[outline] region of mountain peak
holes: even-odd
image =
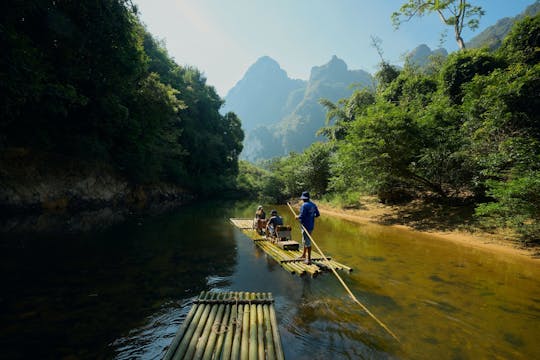
[[[288,77],[286,73],[280,66],[277,61],[269,56],[262,56],[253,64],[249,68],[246,73],[246,76],[251,75],[255,73],[265,73],[274,75],[278,74],[282,76]]]
[[[340,59],[335,55],[333,55],[329,62],[323,65],[319,66],[314,66],[311,71],[310,80],[311,81],[319,80],[327,78],[336,78],[346,77],[348,72],[348,67],[344,60]]]

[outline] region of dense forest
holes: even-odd
[[[233,113],[219,114],[223,102],[213,87],[208,85],[202,73],[195,68],[178,66],[168,54],[163,43],[152,37],[138,18],[136,7],[128,0],[64,1],[43,0],[29,1],[9,1],[2,2],[0,37],[2,52],[0,58],[0,151],[5,152],[11,149],[29,149],[35,152],[60,155],[85,162],[106,164],[133,183],[169,182],[202,194],[233,187],[238,168],[237,158],[242,149],[243,132],[238,117]]]
[[[320,103],[327,108],[327,126],[319,130],[329,141],[314,144],[305,151],[262,163],[263,169],[258,169],[242,161],[239,182],[246,192],[258,192],[274,201],[296,196],[304,189],[310,189],[313,194],[349,206],[357,205],[362,194],[373,194],[386,203],[398,203],[420,198],[445,204],[473,205],[476,217],[485,226],[508,227],[516,231],[524,242],[530,243],[540,241],[540,119],[538,115],[540,86],[540,16],[536,15],[518,22],[496,52],[485,49],[463,49],[444,58],[434,56],[426,67],[419,67],[408,62],[402,69],[383,60],[376,75],[377,85],[373,90],[358,90],[350,97],[334,102],[322,99]]]

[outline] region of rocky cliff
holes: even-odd
[[[142,208],[158,201],[174,201],[180,203],[185,203],[193,199],[193,195],[183,189],[173,185],[161,183],[157,184],[138,185],[127,182],[121,174],[102,164],[90,162],[84,162],[52,154],[45,154],[25,149],[10,149],[0,154],[0,207],[4,213],[26,212],[47,210],[52,211],[79,211],[109,207],[130,208]]]

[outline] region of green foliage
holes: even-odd
[[[523,20],[517,23],[512,29],[508,36],[506,37],[500,50],[501,53],[514,62],[520,62],[531,65],[539,64],[540,60],[540,15],[536,15],[532,17],[527,17]]]
[[[152,37],[139,22],[136,11],[129,0],[106,0],[74,2],[39,0],[27,3],[11,0],[2,4],[0,40],[3,50],[0,60],[0,91],[3,95],[0,100],[0,147],[25,147],[113,164],[134,182],[171,181],[207,193],[235,186],[234,182],[238,171],[237,159],[242,147],[243,134],[239,119],[232,113],[223,116],[218,112],[223,102],[197,69],[180,67],[171,59],[163,45]]]
[[[378,91],[383,91],[400,75],[400,71],[397,67],[390,64],[384,61],[382,61],[379,66],[379,71],[375,74],[375,78],[377,82],[377,87]]]
[[[540,67],[531,50],[538,20],[527,19],[516,27],[499,53],[493,54],[483,50],[459,51],[425,71],[408,65],[400,72],[388,65],[380,70],[378,92],[356,91],[351,97],[337,101],[320,100],[327,110],[327,126],[319,131],[330,139],[329,143],[316,145],[301,153],[273,160],[269,167],[273,175],[269,189],[286,197],[295,197],[303,190],[308,189],[335,203],[350,207],[358,206],[362,194],[375,194],[383,202],[396,202],[428,197],[432,200],[454,204],[472,203],[477,206],[478,217],[483,224],[510,227],[526,242],[538,241],[540,233],[540,119],[537,111],[540,107]]]
[[[372,91],[365,89],[354,91],[350,98],[340,99],[336,105],[328,99],[320,99],[319,102],[327,109],[326,122],[326,126],[320,129],[317,134],[325,136],[331,141],[342,140],[345,136],[347,132],[347,124],[354,120],[355,116],[363,113],[367,107],[375,102],[375,96]],[[333,120],[334,122],[330,127],[329,125]]]
[[[428,103],[430,98],[437,88],[437,83],[432,77],[425,75],[412,67],[408,66],[389,84],[387,86],[381,94],[384,99],[391,102],[401,102],[408,103],[418,101],[425,106]]]
[[[503,61],[494,55],[483,49],[474,49],[465,51],[454,53],[449,56],[441,71],[440,80],[442,89],[452,100],[456,104],[460,104],[463,96],[462,90],[462,86],[473,79],[477,75],[485,75],[504,65]]]
[[[263,195],[275,199],[282,199],[297,197],[302,191],[309,190],[313,196],[321,196],[325,194],[327,190],[330,176],[330,163],[333,152],[333,148],[330,144],[324,143],[313,143],[303,154],[291,153],[288,157],[276,158],[267,162],[265,166],[271,171],[273,176],[268,178],[263,191]]]
[[[492,197],[495,201],[479,205],[475,214],[487,219],[485,223],[496,226],[508,227],[516,230],[524,243],[540,242],[540,171],[528,171],[518,174],[506,181],[487,181],[488,195]]]
[[[421,17],[428,14],[436,13],[445,25],[453,27],[456,40],[460,49],[464,49],[465,45],[461,35],[464,27],[467,27],[473,31],[478,28],[480,19],[485,13],[480,6],[473,6],[468,0],[407,0],[398,11],[393,13],[391,18],[395,28],[399,28],[402,22],[406,22],[416,16]]]

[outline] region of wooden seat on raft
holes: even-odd
[[[292,241],[291,232],[291,226],[285,225],[276,225],[275,236],[272,236],[272,240],[274,241],[277,246],[285,250],[299,250],[299,243],[295,241]]]

